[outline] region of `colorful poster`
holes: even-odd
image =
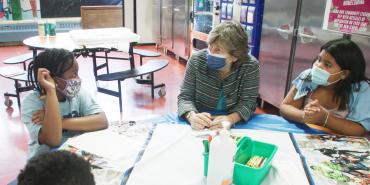
[[[45,18],[73,17],[80,17],[80,6],[93,6],[116,5],[122,5],[123,0],[0,0],[0,21],[8,21],[31,20]]]
[[[316,135],[294,134],[294,138],[299,148],[301,155],[303,155],[312,178],[315,184],[326,185],[332,184],[343,185],[366,185],[370,184],[370,145],[368,139],[361,137],[354,137],[334,135]]]
[[[4,21],[12,21],[29,20],[33,20],[39,18],[40,18],[40,5],[39,0],[0,0],[0,22]]]
[[[370,36],[370,0],[327,0],[324,18],[323,27],[324,30],[329,30],[352,34],[358,34]]]

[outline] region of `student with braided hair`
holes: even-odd
[[[57,147],[67,139],[82,132],[100,130],[108,127],[108,123],[105,114],[101,109],[99,105],[94,101],[89,93],[82,89],[80,90],[81,84],[81,80],[78,74],[79,66],[72,53],[63,49],[48,49],[41,53],[29,64],[28,73],[28,79],[36,90],[25,97],[22,104],[22,119],[29,131],[30,137],[28,159],[41,153],[49,151],[52,147]]]

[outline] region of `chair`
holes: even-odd
[[[6,64],[18,64],[22,63],[23,65],[23,69],[26,70],[26,62],[31,60],[32,58],[33,60],[33,54],[31,53],[25,53],[27,54],[18,55],[4,60],[3,63]]]
[[[5,101],[4,103],[7,107],[11,107],[13,103],[11,99],[8,98],[12,97],[16,97],[19,109],[21,108],[20,93],[26,91],[33,90],[34,87],[32,85],[28,84],[28,75],[27,71],[15,66],[7,66],[3,67],[0,67],[0,76],[13,80],[14,80],[15,93],[7,93],[9,92],[4,93],[4,97]],[[19,82],[26,82],[24,86]]]
[[[97,80],[102,81],[117,81],[118,87],[118,91],[115,91],[97,86],[98,92],[99,92],[113,96],[118,97],[119,99],[120,112],[122,112],[122,104],[121,81],[124,81],[125,79],[132,78],[140,76],[149,74],[151,78],[143,80],[145,79],[141,79],[141,84],[149,84],[151,87],[151,97],[154,98],[154,89],[159,88],[161,88],[159,92],[157,93],[161,96],[165,96],[165,84],[163,83],[156,85],[154,85],[154,72],[158,71],[164,68],[170,63],[166,60],[160,59],[153,59],[155,60],[150,60],[146,63],[136,68],[134,68],[127,70],[111,73],[100,75],[97,76]]]
[[[12,57],[4,60],[3,63],[6,64],[21,64],[23,65],[23,69],[21,69],[15,66],[11,66],[1,67],[0,70],[0,76],[2,76],[9,79],[14,80],[15,93],[7,93],[9,92],[4,93],[4,97],[5,101],[4,104],[8,107],[10,107],[13,103],[10,97],[16,97],[19,109],[20,109],[21,104],[20,99],[20,93],[23,92],[28,91],[33,89],[33,86],[28,83],[26,62],[30,61],[34,58],[32,53],[25,53],[27,54],[23,54]],[[24,86],[19,82],[25,82]]]
[[[82,29],[107,28],[124,27],[124,19],[123,15],[122,6],[80,6],[81,16],[81,25]],[[108,53],[112,51],[108,49],[106,50],[97,50],[97,52],[104,52],[104,56],[100,56],[96,55],[96,52],[93,52],[94,71],[95,75],[99,69],[106,68],[106,73],[109,73],[108,59],[117,59],[119,58],[109,57]],[[96,58],[101,58],[105,59],[105,63],[98,65],[96,63]]]

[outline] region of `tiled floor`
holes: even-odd
[[[92,66],[90,58],[78,58],[80,69],[80,75],[83,80],[83,87],[89,90],[95,96],[97,101],[102,107],[110,121],[121,119],[129,119],[143,115],[158,114],[164,114],[177,111],[177,96],[179,92],[179,87],[184,75],[185,64],[163,54],[160,58],[168,59],[171,63],[164,69],[155,74],[155,82],[158,83],[164,82],[166,85],[166,95],[163,97],[159,97],[156,89],[156,94],[153,100],[150,95],[150,87],[145,85],[136,84],[133,78],[126,80],[122,83],[123,97],[123,111],[121,115],[119,112],[118,98],[96,92],[96,85],[93,79]],[[16,105],[16,101],[13,97],[14,104],[12,109],[7,109],[4,104],[0,103],[0,149],[1,153],[0,158],[0,185],[5,184],[16,177],[19,171],[26,163],[27,143],[29,138],[27,130],[20,120],[19,111]],[[0,47],[0,66],[5,66],[1,61],[15,55],[29,52],[25,46],[13,46],[11,47]],[[14,89],[12,80],[6,79],[0,76],[0,102],[4,102],[3,92],[13,92]],[[126,69],[130,66],[127,61],[110,60],[109,64],[112,72]],[[256,113],[271,112],[276,113],[276,109],[267,107],[268,111],[258,109]],[[116,83],[101,83],[100,85],[112,88],[116,88]],[[155,46],[142,46],[141,49],[147,49],[155,51]],[[114,56],[122,56],[122,53],[115,53]],[[26,93],[23,93],[22,96],[23,98]]]

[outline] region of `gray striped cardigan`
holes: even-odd
[[[248,62],[243,63],[234,69],[232,71],[224,80],[221,80],[218,71],[208,69],[206,61],[206,50],[201,50],[193,55],[188,61],[184,79],[181,86],[180,93],[178,96],[178,112],[179,116],[183,116],[186,112],[193,111],[197,112],[203,109],[212,110],[216,108],[219,96],[220,90],[223,89],[228,113],[238,112],[241,117],[244,121],[248,120],[255,110],[256,106],[256,99],[258,95],[259,85],[259,65],[257,59],[251,56]]]

